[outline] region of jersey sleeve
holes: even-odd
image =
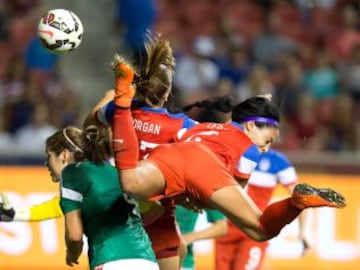
[[[225,220],[225,217],[220,211],[211,209],[207,209],[206,211],[207,221],[213,223],[221,220]]]
[[[60,198],[57,196],[52,199],[44,202],[40,204],[32,206],[30,209],[30,216],[29,221],[38,221],[56,218],[60,217],[63,215],[62,211],[60,207]]]
[[[297,174],[295,169],[289,160],[283,155],[278,155],[277,166],[279,166],[278,169],[277,178],[280,184],[281,184],[285,186],[295,183],[298,179]]]
[[[88,187],[88,183],[86,175],[87,173],[82,168],[81,164],[71,164],[66,167],[63,171],[61,177],[61,192],[60,190],[61,195],[60,202],[61,208],[64,214],[72,211],[81,208],[83,200],[84,195]]]
[[[105,125],[109,126],[113,117],[115,110],[116,106],[114,102],[112,101],[111,101],[105,105],[98,110],[96,114],[97,120],[104,125]]]
[[[250,175],[254,170],[258,163],[260,159],[260,153],[258,148],[256,145],[252,145],[246,150],[240,158],[237,165],[237,169],[235,173],[235,176],[240,178],[247,179],[251,176]]]

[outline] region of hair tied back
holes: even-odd
[[[89,125],[89,126],[85,128],[85,138],[89,141],[95,141],[99,140],[100,136],[100,132],[98,128],[94,125]]]

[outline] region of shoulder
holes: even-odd
[[[292,165],[290,161],[286,156],[285,154],[273,149],[270,149],[266,154],[265,152],[264,157],[266,157],[272,162],[270,163],[276,164],[279,169],[283,169],[288,167],[292,167]]]
[[[76,173],[84,171],[86,171],[86,167],[87,169],[90,165],[89,162],[76,162],[78,163],[73,163],[69,164],[63,169],[62,174],[69,174]]]

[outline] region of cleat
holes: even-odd
[[[115,96],[114,100],[115,104],[119,106],[124,108],[128,108],[131,106],[132,100],[135,94],[135,89],[132,84],[134,77],[135,72],[132,66],[125,61],[119,54],[115,54],[113,62],[111,66],[114,71],[115,79]]]
[[[346,206],[346,202],[344,197],[340,194],[333,190],[328,188],[323,188],[319,189],[304,183],[296,185],[293,192],[292,197],[292,203],[300,209],[303,209],[313,207],[322,207],[324,206],[338,208],[342,208]]]

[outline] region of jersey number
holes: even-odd
[[[196,141],[194,142],[199,142],[203,139],[199,136],[204,136],[219,135],[219,132],[217,131],[211,130],[213,131],[203,131],[195,134],[186,139],[185,142]]]

